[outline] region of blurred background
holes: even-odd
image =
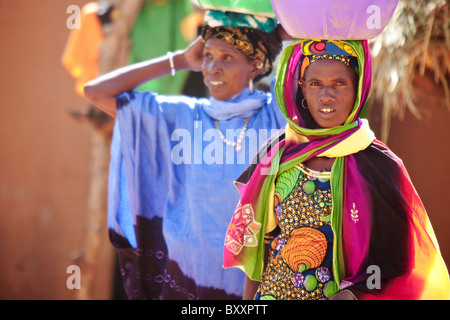
[[[190,0],[123,0],[109,1],[41,0],[0,0],[0,92],[3,98],[0,107],[0,299],[124,299],[114,251],[108,239],[106,204],[106,190],[112,120],[92,107],[79,89],[86,80],[116,67],[158,56],[183,48],[195,38],[202,24],[201,13],[195,9]],[[400,1],[396,13],[386,29],[378,38],[371,41],[374,73],[372,98],[367,116],[378,138],[385,142],[404,162],[427,210],[437,236],[446,265],[450,264],[450,218],[447,205],[450,153],[450,34],[448,4],[446,0]],[[205,95],[201,75],[181,71],[175,78],[169,77],[146,85],[139,89],[171,94],[180,93],[198,96]],[[79,266],[81,271],[81,289],[70,289],[66,283],[71,275],[67,268],[72,265]]]

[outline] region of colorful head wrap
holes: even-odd
[[[250,166],[236,182],[241,198],[226,234],[223,267],[237,267],[243,270],[250,279],[260,281],[264,266],[264,237],[277,227],[274,205],[274,190],[277,177],[301,163],[315,157],[336,158],[331,170],[332,210],[330,224],[334,234],[333,255],[333,275],[339,289],[350,290],[357,299],[449,299],[449,276],[431,225],[424,207],[401,160],[373,135],[366,120],[358,118],[361,110],[367,100],[371,82],[371,60],[367,41],[347,41],[333,42],[336,46],[351,49],[357,59],[360,70],[357,95],[353,109],[343,125],[332,128],[313,128],[305,126],[305,120],[296,103],[298,85],[299,65],[302,58],[310,52],[309,40],[298,40],[284,50],[280,58],[275,87],[277,102],[288,123],[284,132],[272,137],[258,155],[259,162]],[[367,284],[371,273],[367,271],[370,266],[378,266],[382,280],[379,288],[370,288]]]
[[[255,60],[260,60],[263,64],[261,74],[254,80],[258,80],[271,72],[273,67],[273,61],[281,49],[281,41],[278,36],[274,31],[277,25],[277,20],[270,18],[232,12],[225,12],[212,10],[205,13],[205,26],[202,32],[202,36],[205,41],[211,38],[219,39],[227,42],[240,51],[250,59]]]
[[[205,24],[211,27],[227,26],[235,28],[246,28],[257,29],[269,33],[275,30],[278,24],[277,19],[262,16],[246,14],[241,13],[224,11],[214,10],[206,10],[204,18]]]
[[[300,78],[304,78],[304,73],[307,67],[312,63],[318,60],[323,59],[330,59],[339,61],[343,63],[352,68],[355,72],[359,74],[358,63],[357,59],[356,54],[352,48],[344,42],[340,41],[334,41],[332,42],[323,40],[321,41],[308,40],[303,43],[303,57],[301,62],[300,73]]]
[[[302,78],[307,67],[313,62],[323,58],[338,60],[350,66],[358,74],[358,92],[353,109],[345,124],[348,125],[356,120],[366,102],[370,90],[372,73],[371,68],[371,59],[368,53],[367,41],[332,41],[324,40],[320,41],[312,40],[301,40],[287,47],[280,58],[279,69],[278,74],[283,76],[278,76],[275,92],[276,95],[283,95],[283,98],[277,97],[280,108],[287,118],[293,125],[293,121],[302,128],[300,131],[306,130],[305,135],[315,135],[310,129],[316,129],[315,123],[307,109],[297,107],[301,105],[303,97],[302,91],[299,88],[298,80]],[[284,81],[283,85],[280,81]]]

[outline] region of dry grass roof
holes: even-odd
[[[434,79],[436,83],[443,86],[445,94],[445,105],[450,111],[450,90],[449,86],[450,62],[450,32],[448,0],[400,0],[397,9],[392,19],[384,31],[375,39],[371,41],[373,62],[373,98],[380,102],[383,107],[382,132],[382,140],[386,140],[388,135],[391,116],[398,116],[401,120],[406,110],[410,111],[416,118],[421,119],[421,115],[415,103],[413,84],[414,76],[419,72],[422,76],[427,71],[434,75]]]

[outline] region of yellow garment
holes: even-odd
[[[371,129],[370,129],[368,121],[365,119],[361,119],[362,123],[361,128],[354,133],[349,137],[335,146],[329,149],[318,155],[320,157],[326,157],[333,158],[340,157],[356,153],[365,149],[375,140],[375,136]]]
[[[98,7],[98,3],[89,3],[84,6],[81,11],[80,28],[72,30],[65,48],[62,59],[62,64],[76,80],[75,90],[79,95],[84,96],[83,90],[85,83],[97,77],[99,73],[99,46],[103,40],[104,36],[101,23],[97,14]]]

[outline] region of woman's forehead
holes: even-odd
[[[243,54],[239,51],[239,50],[230,44],[223,40],[215,38],[211,38],[205,41],[205,49],[212,50],[227,52],[235,52]]]
[[[353,79],[355,73],[353,69],[340,61],[328,59],[321,59],[312,63],[306,68],[305,73],[305,78],[329,78],[338,79],[345,78]]]

